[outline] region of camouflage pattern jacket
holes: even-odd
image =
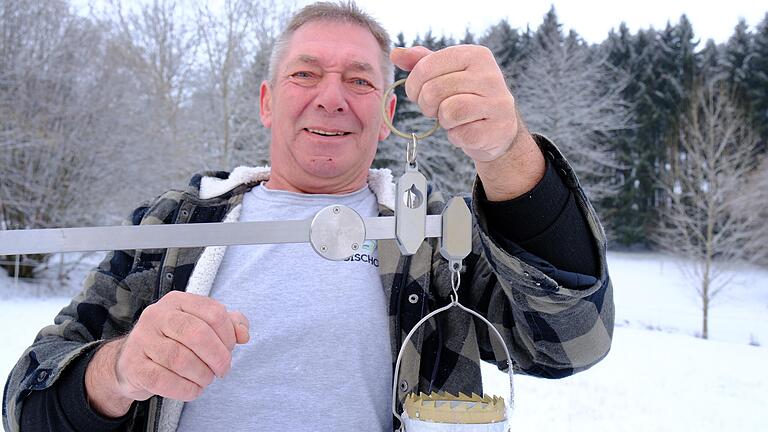
[[[614,315],[612,289],[605,262],[605,238],[603,230],[570,165],[550,141],[537,136],[541,148],[561,174],[586,218],[599,256],[599,278],[562,271],[510,243],[491,237],[482,208],[473,204],[473,251],[464,261],[460,302],[486,316],[503,335],[513,357],[513,371],[556,379],[588,368],[607,355],[611,342]],[[54,325],[43,328],[12,370],[4,391],[3,422],[6,431],[18,431],[24,402],[29,393],[51,387],[70,363],[108,340],[128,333],[143,310],[171,290],[209,291],[224,248],[196,248],[113,251],[86,278],[83,290],[56,316]],[[406,348],[399,379],[399,399],[414,390],[481,391],[479,360],[493,361],[503,371],[507,367],[503,348],[490,340],[487,327],[461,310],[453,309],[424,324]],[[402,257],[394,241],[379,241],[380,276],[389,301],[390,331],[393,360],[410,329],[428,312],[449,303],[450,274],[436,239],[427,239],[414,256]],[[134,210],[128,222],[134,225],[217,222],[236,219],[244,193],[268,177],[268,171],[242,168],[229,173],[211,172],[195,175],[186,190],[168,192]],[[175,431],[184,403],[156,396],[135,405],[123,431]],[[378,197],[381,216],[393,216],[394,191],[389,171],[372,170],[368,184]],[[429,214],[439,214],[444,206],[443,194],[433,190],[428,196]],[[471,197],[477,203],[482,185],[477,180]]]

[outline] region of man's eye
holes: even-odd
[[[357,78],[351,81],[357,86],[373,87],[372,83],[369,81],[361,78]]]
[[[297,78],[310,78],[312,73],[304,71],[300,71],[292,74],[291,76]]]

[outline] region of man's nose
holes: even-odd
[[[331,76],[327,76],[320,82],[316,99],[317,107],[324,110],[329,113],[341,113],[348,110],[348,106],[344,91],[343,84],[339,78],[334,76],[331,73]]]

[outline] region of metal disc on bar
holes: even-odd
[[[360,250],[366,237],[365,223],[356,211],[346,206],[340,205],[333,205],[320,210],[313,218],[310,227],[310,242],[314,250],[320,255],[329,260],[340,261],[349,257]]]

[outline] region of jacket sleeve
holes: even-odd
[[[95,432],[94,423],[87,418],[67,418],[68,415],[76,415],[62,410],[69,401],[64,404],[51,402],[57,400],[56,394],[72,394],[84,389],[82,379],[89,357],[103,341],[128,333],[132,327],[134,318],[152,300],[151,289],[146,282],[151,279],[146,272],[158,272],[133,251],[114,251],[107,254],[101,263],[87,275],[82,291],[55,317],[54,324],[41,329],[31,346],[27,348],[10,373],[3,393],[3,424],[6,431],[15,432],[20,430],[22,423],[22,415],[45,418],[51,423],[68,423],[78,430],[84,430],[76,425],[89,425],[87,429]],[[134,210],[126,223],[136,225],[147,222],[145,216],[151,208],[149,203]],[[30,405],[29,410],[39,409],[44,412],[25,411],[25,402],[35,395],[35,401]],[[113,422],[105,421],[105,430],[112,430]],[[43,430],[51,430],[42,422],[35,422]],[[24,432],[35,429],[28,421]],[[62,389],[54,386],[69,386],[74,388]]]
[[[93,349],[71,362],[54,385],[44,390],[31,392],[25,400],[20,422],[22,431],[47,431],[68,432],[91,431],[114,431],[122,427],[132,416],[131,410],[120,418],[107,418],[94,411],[89,404],[85,387],[84,376],[90,360],[97,349]]]
[[[470,288],[460,293],[463,302],[485,316],[500,331],[511,354],[514,369],[519,372],[549,378],[559,378],[587,369],[606,356],[610,348],[614,321],[612,287],[606,264],[606,243],[605,234],[594,210],[569,164],[552,142],[542,136],[536,136],[537,141],[553,167],[558,170],[587,226],[588,238],[593,244],[585,248],[595,251],[597,261],[596,276],[564,269],[566,265],[555,266],[542,257],[535,255],[512,240],[498,235],[505,230],[490,226],[488,215],[479,203],[484,195],[478,178],[473,193],[473,215],[476,222],[473,241],[473,252],[467,263]],[[506,369],[504,350],[479,319],[475,322],[482,359],[496,362],[500,369]],[[568,236],[554,236],[547,241],[568,241]]]

